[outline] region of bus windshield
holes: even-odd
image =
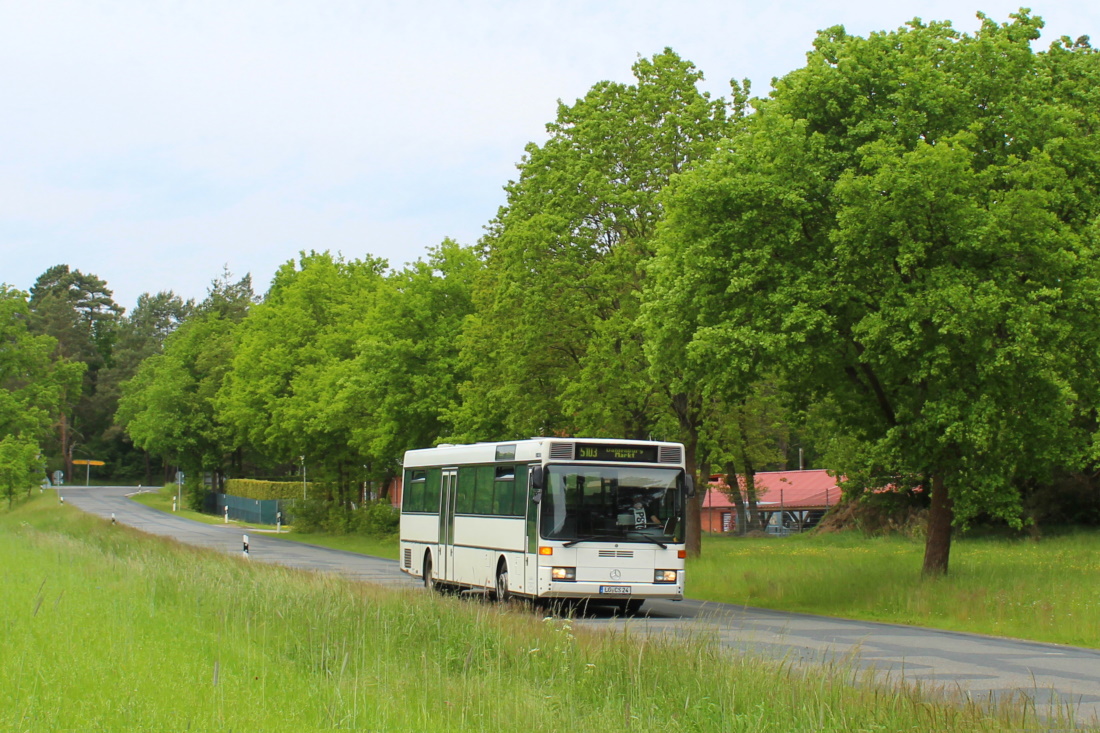
[[[546,487],[541,504],[542,514],[541,535],[548,539],[579,541],[592,540],[666,543],[683,541],[681,487],[682,470],[625,466],[570,466],[548,466]]]

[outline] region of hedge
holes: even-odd
[[[226,494],[249,499],[265,500],[282,499],[302,499],[303,485],[301,481],[272,481],[249,479],[228,479],[224,490]],[[307,487],[311,486],[307,481]]]

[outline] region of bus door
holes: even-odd
[[[531,501],[534,494],[531,484],[533,469],[538,464],[534,464],[528,467],[527,474],[528,478],[525,527],[525,536],[526,540],[524,566],[524,592],[534,597],[538,592],[538,517],[539,505]]]
[[[454,580],[453,573],[453,557],[454,501],[457,484],[457,469],[453,468],[442,469],[441,480],[441,499],[439,517],[438,545],[436,554],[438,566],[438,577],[443,580]]]

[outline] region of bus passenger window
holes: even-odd
[[[476,468],[463,466],[458,468],[458,482],[455,503],[455,513],[460,514],[472,514],[476,481]]]
[[[483,515],[493,514],[494,466],[481,466],[476,469],[477,473],[477,485],[474,503],[473,513]]]
[[[493,515],[512,515],[516,484],[514,466],[496,466]]]
[[[424,499],[422,503],[423,510],[432,513],[438,513],[440,501],[441,475],[441,469],[437,468],[427,470],[427,480],[426,478]]]

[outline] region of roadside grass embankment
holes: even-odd
[[[1100,532],[1079,530],[1036,540],[995,537],[963,537],[953,541],[949,573],[945,578],[921,578],[924,541],[899,537],[871,537],[856,533],[810,534],[780,538],[706,537],[702,557],[688,561],[686,593],[694,598],[821,615],[914,625],[1100,649]]]
[[[443,731],[530,729],[544,731],[615,730],[649,731],[706,730],[1011,730],[1051,725],[1035,719],[1029,706],[1004,704],[992,711],[973,704],[949,705],[915,689],[851,684],[855,673],[841,666],[802,669],[725,652],[705,636],[683,639],[638,636],[627,630],[599,634],[572,628],[570,622],[478,602],[350,583],[334,576],[298,572],[155,539],[38,497],[0,515],[0,562],[6,570],[0,617],[6,636],[0,648],[0,683],[5,691],[0,728],[20,731],[73,730],[241,730],[268,731],[328,729]]]

